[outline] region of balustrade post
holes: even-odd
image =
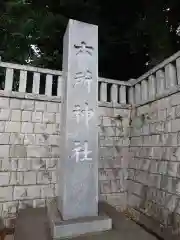
[[[40,73],[34,72],[33,77],[33,88],[32,93],[37,94],[39,94],[40,84]]]
[[[121,85],[119,88],[119,92],[120,90],[119,95],[119,102],[122,104],[126,104],[126,86],[125,85]]]
[[[19,88],[19,92],[21,92],[25,93],[26,92],[27,78],[27,71],[21,70],[20,73],[20,77]]]
[[[145,101],[148,99],[148,87],[147,80],[146,79],[142,81],[141,84],[141,91],[142,95],[140,96],[142,96],[142,100]]]
[[[156,72],[157,86],[157,94],[162,94],[164,92],[165,88],[165,75],[163,70],[159,70]]]
[[[46,77],[46,81],[45,94],[48,96],[52,96],[52,90],[53,76],[49,74],[47,74]]]
[[[135,103],[138,104],[141,102],[141,86],[139,83],[135,85]]]
[[[118,102],[118,98],[117,85],[116,84],[112,84],[111,89],[111,102],[116,103]]]
[[[57,96],[63,98],[63,88],[64,84],[63,77],[62,76],[58,76],[57,92]]]
[[[169,63],[169,64],[165,66],[165,74],[166,84],[166,88],[170,88],[177,85],[176,69],[174,65],[171,63]]]
[[[128,90],[128,103],[133,104],[135,103],[135,88],[133,87],[129,87]]]
[[[155,76],[151,75],[150,75],[148,79],[148,85],[149,99],[154,99],[156,94],[156,80]]]
[[[6,71],[5,83],[5,87],[4,90],[7,91],[12,91],[13,81],[13,79],[14,69],[7,68]]]
[[[180,84],[180,57],[176,59],[176,64],[177,76],[177,81],[179,86]]]
[[[103,102],[107,102],[107,83],[101,82],[100,87],[100,101]]]

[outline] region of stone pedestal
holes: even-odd
[[[98,133],[97,118],[98,96],[98,27],[94,25],[88,24],[70,19],[64,38],[63,61],[63,76],[64,82],[62,110],[61,143],[60,149],[61,157],[58,168],[58,191],[57,206],[58,210],[61,214],[61,220],[59,213],[57,222],[51,216],[51,222],[53,222],[53,237],[56,238],[71,236],[75,236],[90,232],[111,229],[111,221],[106,218],[98,217]],[[107,220],[108,224],[103,225]]]
[[[87,217],[81,217],[74,219],[67,220],[63,220],[61,215],[57,208],[56,201],[53,201],[48,204],[48,213],[50,222],[50,226],[51,236],[55,239],[59,239],[76,237],[82,235],[110,230],[112,227],[112,220],[108,217],[106,216],[102,213],[97,216]]]

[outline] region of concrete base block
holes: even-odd
[[[93,217],[85,217],[76,219],[68,220],[63,221],[61,215],[58,211],[57,206],[55,201],[53,201],[48,204],[48,213],[50,225],[52,239],[59,239],[76,237],[81,235],[93,233],[110,230],[112,227],[112,220],[108,217],[104,215],[101,215]]]

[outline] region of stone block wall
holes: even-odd
[[[162,229],[168,229],[175,235],[179,234],[180,224],[180,93],[176,93],[162,99],[133,108],[127,105],[121,105],[114,107],[107,104],[103,105],[99,105],[98,111],[99,123],[98,121],[99,137],[99,199],[104,200],[115,207],[119,210],[131,209],[135,209],[136,216],[145,216]],[[60,161],[60,143],[61,131],[60,127],[61,109],[61,101],[50,97],[32,96],[25,95],[21,98],[18,92],[17,96],[0,96],[0,217],[7,219],[15,217],[19,209],[31,206],[36,207],[45,206],[47,199],[57,196],[56,187],[57,180],[56,176],[57,162]]]
[[[57,196],[56,185],[57,181],[56,177],[57,163],[60,159],[60,143],[61,131],[60,127],[61,109],[61,102],[59,98],[47,97],[38,95],[14,93],[9,95],[3,92],[3,96],[0,97],[0,218],[6,219],[15,218],[17,213],[21,208],[34,207],[42,207],[46,205],[47,199]],[[126,207],[128,162],[127,159],[128,154],[129,138],[128,134],[129,116],[130,111],[126,108],[121,107],[117,108],[109,107],[99,107],[98,111],[99,115],[99,121],[98,125],[99,133],[99,199],[104,200],[121,209]]]
[[[118,209],[122,209],[126,208],[127,186],[128,163],[129,141],[129,120],[130,110],[119,107],[120,108],[115,108],[99,107],[99,192],[100,194],[99,199],[104,200]]]
[[[132,158],[129,164],[128,185],[128,205],[136,209],[138,213],[141,213],[149,218],[154,225],[153,231],[157,225],[159,228],[168,230],[175,235],[180,234],[180,92],[137,108],[132,111],[132,123],[130,143],[130,151]],[[166,233],[164,236],[167,237]]]
[[[60,102],[46,101],[36,96],[36,99],[27,99],[25,96],[21,98],[14,97],[2,96],[0,99],[0,215],[3,219],[11,217],[21,208],[25,208],[29,206],[37,207],[44,206],[47,198],[56,196],[56,168],[60,153]]]

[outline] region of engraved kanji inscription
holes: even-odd
[[[94,116],[94,112],[93,109],[89,109],[88,104],[89,103],[85,103],[85,108],[86,109],[82,110],[82,113],[85,118],[85,122],[87,127],[89,126],[89,122],[92,118]]]
[[[81,116],[82,118],[82,113],[80,105],[75,105],[73,111],[73,113],[76,119],[76,121],[79,125],[80,121]]]
[[[78,45],[74,44],[75,49],[79,49],[78,50],[76,53],[76,55],[78,55],[82,53],[86,53],[91,56],[92,56],[92,53],[94,49],[92,46],[86,45],[88,44],[84,41],[80,41],[82,42]]]
[[[90,157],[89,156],[90,153],[91,155],[92,151],[89,151],[88,148],[88,141],[84,141],[84,144],[81,144],[80,141],[74,141],[74,143],[75,147],[72,149],[72,153],[73,151],[74,153],[71,157],[71,158],[75,158],[76,162],[76,163],[86,161],[92,161],[92,158]]]
[[[76,73],[74,78],[75,82],[73,85],[73,87],[76,87],[76,85],[81,84],[85,86],[87,86],[88,90],[88,92],[89,94],[91,90],[92,76],[92,72],[87,69],[86,71],[78,72]]]
[[[80,105],[75,105],[73,110],[73,114],[76,119],[76,122],[79,124],[82,118],[85,118],[85,123],[87,127],[89,126],[89,122],[92,118],[94,116],[94,112],[93,109],[89,109],[88,103],[86,101],[85,106],[85,108],[83,109],[81,109]]]

